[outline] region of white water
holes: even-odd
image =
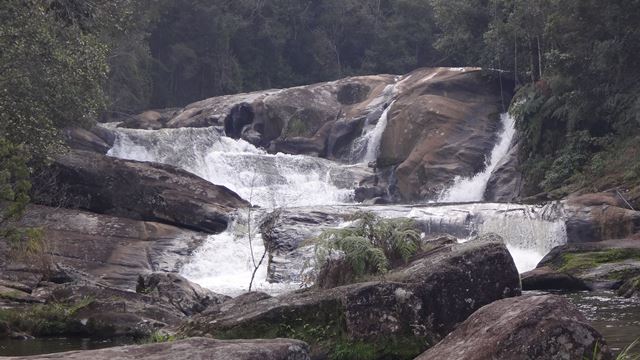
[[[486,159],[484,169],[479,173],[472,177],[468,178],[456,177],[453,185],[442,194],[438,200],[440,202],[466,202],[479,201],[483,200],[484,193],[491,175],[500,161],[508,153],[515,131],[515,120],[507,113],[501,114],[502,129],[498,137],[498,141],[492,150],[490,157]]]
[[[271,284],[266,281],[267,275],[268,253],[260,265],[260,260],[265,251],[264,243],[260,234],[257,230],[257,220],[253,219],[251,233],[253,246],[249,245],[248,229],[246,225],[246,213],[229,226],[228,230],[218,235],[211,235],[205,242],[192,256],[190,260],[181,271],[181,275],[193,282],[218,293],[230,296],[236,296],[248,291],[250,282],[254,269],[258,267],[252,287],[252,291],[259,291],[276,294],[295,289],[296,284]],[[250,252],[253,247],[253,258]]]
[[[180,167],[216,184],[226,186],[254,204],[267,208],[282,207],[300,207],[300,213],[329,209],[338,213],[359,210],[359,206],[329,206],[352,203],[357,181],[369,173],[365,165],[346,165],[314,157],[282,154],[269,154],[243,140],[235,140],[222,135],[214,128],[182,128],[178,129],[148,130],[116,129],[118,138],[108,155],[121,158],[170,164]],[[532,269],[550,249],[566,241],[566,231],[560,215],[550,213],[543,207],[502,204],[475,203],[471,204],[412,207],[404,206],[381,206],[364,208],[386,217],[411,217],[424,226],[427,233],[449,232],[462,239],[491,232],[501,234],[520,272]],[[216,292],[235,296],[247,290],[254,267],[247,235],[246,214],[239,213],[226,232],[210,236],[180,272],[189,279]],[[502,116],[503,128],[484,170],[471,179],[458,179],[442,201],[480,201],[492,171],[508,150],[514,133],[513,118]],[[362,137],[354,143],[360,148],[357,160],[365,164],[376,159],[379,152],[381,138],[387,124],[389,105],[382,113],[375,126],[365,126]],[[253,289],[275,294],[294,289],[298,284],[269,284],[267,280],[267,259],[257,271]],[[263,242],[257,230],[253,237],[254,258],[258,261],[264,251]],[[253,230],[257,229],[258,213],[252,215],[254,221]]]
[[[366,139],[367,145],[366,151],[363,160],[363,162],[367,163],[373,161],[375,161],[380,153],[380,149],[382,136],[387,126],[388,120],[388,113],[391,108],[393,104],[392,102],[383,112],[373,130],[367,133],[362,137]]]
[[[174,165],[197,175],[215,184],[226,186],[254,204],[264,207],[277,207],[347,203],[352,201],[354,184],[365,170],[356,166],[343,165],[319,158],[299,155],[277,154],[269,154],[262,150],[243,140],[237,140],[221,135],[213,128],[181,128],[179,129],[146,130],[118,129],[117,138],[108,155],[126,159],[164,163]]]

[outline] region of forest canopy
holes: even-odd
[[[185,0],[7,0],[0,7],[0,137],[9,149],[20,149],[30,158],[45,159],[61,149],[59,129],[69,126],[88,126],[103,113],[135,113],[148,108],[180,107],[197,100],[217,95],[268,88],[280,88],[364,74],[385,73],[403,74],[422,66],[479,66],[503,70],[516,79],[519,91],[514,109],[522,135],[521,156],[529,194],[561,188],[588,171],[601,171],[618,145],[636,137],[640,123],[640,27],[640,0]],[[640,172],[640,164],[630,164],[629,178]]]

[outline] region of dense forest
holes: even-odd
[[[277,88],[330,80],[352,75],[383,73],[402,74],[424,66],[479,66],[502,70],[516,81],[518,93],[512,108],[518,119],[522,168],[527,180],[526,194],[532,195],[542,191],[555,191],[560,195],[584,186],[635,185],[640,177],[640,151],[637,146],[640,121],[640,0],[154,0],[7,0],[0,5],[0,195],[3,200],[26,202],[27,174],[62,148],[58,130],[68,126],[87,126],[104,114],[122,113],[131,114],[150,108],[179,107],[210,96],[268,88]]]

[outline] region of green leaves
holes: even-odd
[[[339,229],[332,229],[324,231],[319,237],[320,242],[316,250],[318,257],[317,262],[319,266],[323,266],[326,261],[331,261],[331,252],[337,250],[343,252],[346,260],[355,276],[358,277],[369,274],[384,274],[393,266],[406,262],[421,249],[421,234],[416,230],[415,223],[410,219],[383,219],[370,212],[359,211],[348,219],[353,221],[353,225]]]
[[[70,19],[61,19],[58,13],[48,6],[54,6],[45,1],[30,0],[22,2],[4,2],[0,14],[0,108],[0,136],[15,144],[19,144],[37,160],[46,159],[62,149],[57,129],[68,126],[85,126],[91,124],[105,105],[102,87],[108,71],[106,61],[108,48],[99,41],[96,34],[87,31]]]

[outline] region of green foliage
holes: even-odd
[[[0,18],[0,110],[0,136],[15,144],[24,146],[23,150],[38,158],[47,158],[60,150],[61,144],[56,129],[66,126],[90,124],[104,107],[104,99],[102,87],[107,75],[107,47],[100,42],[96,35],[84,29],[80,22],[75,21],[74,13],[64,12],[65,18],[45,1],[29,0],[3,2]]]
[[[37,265],[42,269],[49,269],[50,265],[48,256],[46,256],[46,246],[40,228],[23,228],[15,226],[14,222],[21,217],[30,200],[29,193],[31,188],[30,177],[30,170],[27,165],[28,153],[22,145],[17,146],[0,137],[0,237],[7,240],[14,255],[25,260],[27,264]]]
[[[391,266],[406,262],[421,249],[421,240],[420,233],[416,230],[415,223],[410,219],[383,219],[372,213],[360,211],[356,213],[349,219],[354,222],[352,226],[339,229],[326,230],[319,237],[320,242],[316,248],[318,266],[323,266],[332,252],[337,250],[343,252],[353,274],[358,277],[368,274],[385,274]]]

